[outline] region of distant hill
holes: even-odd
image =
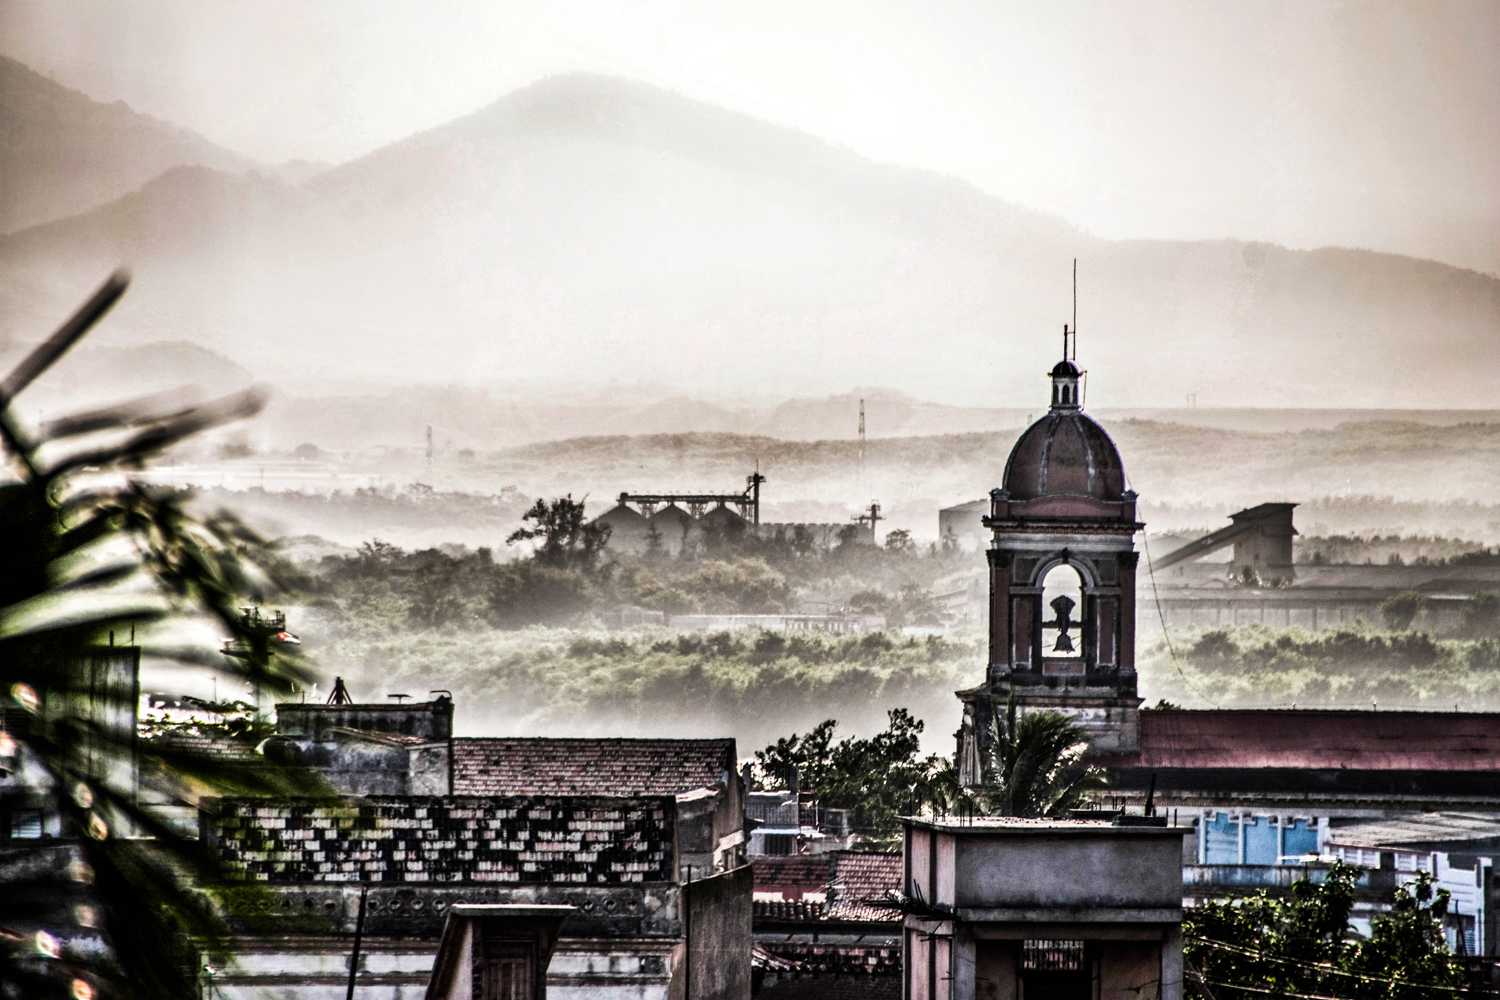
[[[0,199],[0,234],[77,214],[137,190],[150,179],[175,166],[198,165],[228,172],[241,172],[253,166],[250,161],[190,131],[135,112],[122,102],[105,105],[60,85],[12,59],[0,56]]]
[[[632,432],[693,426],[790,437],[827,436],[827,418],[850,401],[792,405],[760,424],[686,400],[706,397],[819,399],[853,385],[884,385],[912,397],[1021,415],[1042,407],[1062,321],[1070,316],[1070,262],[1079,258],[1080,362],[1090,370],[1090,407],[1169,406],[1194,392],[1204,407],[1500,407],[1500,279],[1427,261],[1347,249],[1304,251],[1240,242],[1104,241],[934,173],[878,164],[813,137],[634,82],[582,74],[540,81],[466,117],[292,185],[273,178],[182,166],[87,214],[0,238],[0,338],[34,339],[118,262],[133,266],[137,284],[99,334],[110,343],[187,339],[236,358],[295,397],[377,398],[404,383],[481,385],[530,380],[597,388],[615,379],[653,379],[674,389],[628,422]],[[901,402],[888,411],[910,433],[931,433],[952,415]],[[514,421],[534,424],[523,440],[551,437],[545,417],[515,411]],[[383,419],[411,422],[410,412],[386,409]]]
[[[182,390],[196,391],[201,397],[222,395],[248,387],[255,380],[247,369],[223,356],[195,344],[180,341],[158,342],[123,347],[84,343],[70,351],[42,375],[22,399],[21,412],[25,418],[43,410],[49,418],[90,406],[155,393]],[[7,371],[34,345],[15,342],[0,349],[0,372]]]

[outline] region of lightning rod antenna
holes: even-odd
[[[1076,360],[1077,313],[1077,258],[1073,259],[1073,320],[1072,324],[1073,336],[1073,356],[1072,360]]]

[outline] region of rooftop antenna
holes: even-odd
[[[1073,355],[1072,360],[1076,361],[1077,308],[1077,258],[1073,259],[1073,314],[1072,319],[1073,341]]]
[[[334,687],[327,701],[327,705],[346,705],[353,704],[353,700],[350,696],[344,683],[341,677],[336,677]]]

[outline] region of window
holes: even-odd
[[[764,853],[768,855],[783,856],[792,854],[795,846],[795,836],[788,834],[768,834],[763,837]]]
[[[1243,817],[1245,849],[1245,863],[1252,865],[1275,865],[1278,861],[1278,836],[1280,831],[1273,818],[1261,816],[1251,817]]]
[[[1082,581],[1076,570],[1066,565],[1059,565],[1048,572],[1043,582],[1043,656],[1048,659],[1061,658],[1080,658],[1082,654],[1083,634],[1081,619],[1083,615]]]
[[[1220,812],[1212,815],[1202,826],[1205,846],[1205,863],[1211,865],[1231,865],[1240,864],[1238,820],[1230,818],[1228,814]]]
[[[39,839],[43,837],[43,816],[41,810],[23,810],[14,810],[10,815],[9,826],[9,837],[16,839]]]
[[[1304,818],[1284,821],[1284,840],[1282,852],[1284,856],[1293,857],[1318,854],[1318,850],[1316,821]]]
[[[1042,971],[1074,971],[1082,968],[1084,956],[1084,942],[1080,940],[1046,940],[1024,940],[1022,947],[1022,969]]]

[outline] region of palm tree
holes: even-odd
[[[287,776],[271,768],[238,769],[135,737],[135,650],[110,649],[126,629],[188,614],[205,616],[240,645],[259,650],[242,609],[275,584],[257,562],[258,539],[227,513],[201,519],[188,512],[184,497],[136,478],[147,458],[202,429],[256,412],[262,397],[254,390],[201,406],[166,410],[148,398],[25,429],[10,404],[84,335],[124,292],[128,281],[119,273],[0,383],[0,448],[17,479],[0,484],[0,823],[0,920],[0,997],[197,997],[197,944],[219,941],[223,924],[198,887],[214,884],[221,874],[213,855],[142,802],[179,802],[209,793],[289,790]],[[148,655],[186,665],[206,664],[268,693],[290,693],[305,674],[300,664],[272,649],[230,660],[212,649],[146,649]]]
[[[1083,759],[1088,747],[1084,732],[1065,714],[1048,710],[1019,713],[1013,694],[1002,717],[996,719],[991,727],[985,785],[977,797],[985,813],[1000,816],[1029,817],[1059,816],[1083,805],[1094,794],[1107,787],[1102,770],[1086,766]]]

